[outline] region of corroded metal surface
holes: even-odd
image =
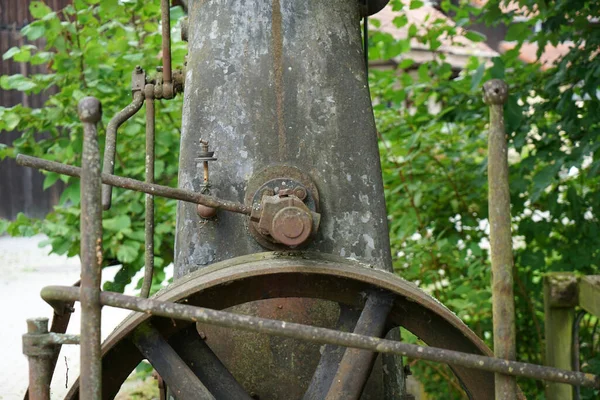
[[[215,398],[189,367],[155,328],[149,323],[145,323],[136,328],[132,336],[132,340],[136,346],[144,356],[153,366],[168,385],[170,391],[175,395],[178,400],[193,400],[197,399],[206,400],[215,400]]]
[[[28,343],[30,340],[40,336],[44,336],[48,334],[48,318],[27,319],[27,334],[23,335],[23,354],[27,355],[29,366],[29,389],[28,387],[29,398],[33,400],[50,400],[50,384],[52,375],[51,362],[54,352],[52,346],[34,345]]]
[[[514,307],[513,278],[512,274],[513,266],[509,178],[506,135],[504,125],[504,106],[508,97],[508,86],[502,80],[492,80],[484,84],[484,100],[490,107],[490,116],[488,150],[488,168],[490,239],[490,251],[492,270],[492,296],[494,352],[497,358],[516,360],[515,312]],[[516,399],[517,393],[516,378],[496,374],[496,398],[510,400]]]
[[[265,167],[284,163],[298,168],[311,177],[320,192],[321,228],[307,249],[362,260],[382,269],[391,269],[388,230],[375,127],[363,58],[358,2],[343,0],[292,2],[254,0],[246,1],[219,0],[207,2],[191,2],[189,13],[189,51],[186,84],[189,89],[184,96],[179,183],[181,188],[198,191],[202,182],[201,173],[196,169],[194,159],[199,151],[199,137],[209,141],[222,161],[211,170],[212,195],[244,202],[249,178]],[[223,213],[208,223],[200,220],[193,205],[179,203],[174,274],[179,278],[194,270],[218,261],[263,250],[247,232],[245,217]]]
[[[134,90],[132,102],[112,118],[106,128],[106,135],[105,148],[102,173],[107,174],[113,174],[115,161],[117,140],[117,131],[119,127],[141,109],[144,102],[143,85],[145,80],[143,70],[136,68],[133,73],[132,84],[135,89],[136,76],[140,75],[142,87],[138,90]],[[112,185],[106,184],[102,186],[102,205],[105,210],[109,209],[111,205],[112,189]]]
[[[151,194],[145,194],[145,224],[144,277],[140,297],[149,297],[152,284],[154,264],[154,228],[155,224],[154,217],[154,196]],[[155,180],[155,109],[154,88],[154,84],[146,84],[144,90],[146,110],[146,146],[145,169],[145,182],[153,184]]]
[[[108,185],[132,190],[154,195],[196,204],[202,204],[212,207],[242,214],[249,215],[252,207],[248,207],[243,204],[220,199],[214,197],[191,191],[173,188],[161,185],[147,183],[129,178],[102,173],[101,176],[102,182]],[[16,158],[17,163],[20,165],[43,170],[52,171],[57,173],[75,177],[80,177],[82,173],[82,168],[20,154]]]
[[[101,400],[101,378],[102,374],[101,351],[101,306],[100,302],[102,254],[102,224],[100,155],[98,145],[96,125],[101,119],[102,112],[100,103],[95,97],[85,97],[79,102],[78,111],[84,129],[81,178],[81,207],[80,222],[81,236],[80,240],[81,276],[80,290],[81,302],[81,338],[80,361],[81,383],[82,398],[88,400]]]
[[[168,290],[158,293],[155,299],[203,306],[215,309],[226,309],[235,305],[263,299],[270,299],[307,297],[339,302],[350,307],[362,307],[364,302],[363,292],[378,288],[397,294],[388,322],[392,327],[401,325],[418,336],[431,346],[476,354],[491,355],[490,351],[476,335],[472,332],[452,313],[439,303],[419,290],[416,286],[392,274],[370,268],[366,265],[323,254],[302,253],[297,256],[289,256],[279,253],[263,253],[241,257],[216,264],[185,277],[171,286]],[[133,313],[105,342],[103,371],[111,376],[105,380],[105,390],[116,390],[140,360],[139,352],[127,338],[135,327],[151,317],[147,314]],[[288,380],[272,381],[268,372],[254,365],[249,369],[238,367],[222,356],[217,349],[213,349],[248,392],[255,392],[262,399],[285,399],[302,398],[290,395],[290,379],[297,379],[290,373]],[[493,399],[493,375],[487,372],[453,365],[455,372],[474,399]],[[188,325],[171,319],[153,318],[153,324],[167,337]],[[300,387],[300,393],[307,389],[310,377]],[[255,388],[268,388],[269,392],[260,391]],[[69,398],[73,398],[76,392],[75,387]],[[254,375],[258,375],[258,379],[248,379]],[[313,349],[318,352],[319,346],[314,345]],[[239,358],[246,356],[242,351]]]
[[[325,399],[328,400],[356,400],[360,398],[374,364],[376,355],[375,353],[354,348],[347,348],[342,359],[337,367],[337,371]],[[393,304],[393,298],[388,292],[369,292],[366,302],[353,333],[375,337],[381,337],[385,331],[387,318]]]

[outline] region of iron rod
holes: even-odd
[[[162,36],[163,81],[163,94],[164,98],[169,99],[173,97],[172,70],[171,59],[170,18],[170,11],[169,0],[161,0],[161,14]]]
[[[343,358],[345,350],[343,347],[332,345],[326,345],[321,353],[321,357],[316,369],[312,377],[308,388],[304,394],[303,400],[320,400],[325,398],[333,381],[338,366]],[[336,330],[348,332],[353,330],[357,323],[360,316],[360,311],[340,303],[340,314],[336,326]]]
[[[600,377],[591,374],[564,370],[532,364],[501,359],[439,348],[422,346],[312,326],[262,318],[153,299],[145,299],[112,292],[101,292],[101,301],[103,305],[136,311],[161,317],[205,323],[230,328],[298,339],[321,344],[329,344],[362,349],[382,353],[388,353],[436,362],[444,363],[497,373],[596,388],[600,388]],[[78,291],[70,287],[50,286],[42,289],[41,297],[50,304],[54,301],[79,301]]]
[[[145,193],[145,259],[144,276],[140,297],[149,297],[152,284],[154,264],[154,196],[151,194]],[[145,94],[146,114],[146,146],[145,169],[145,182],[153,184],[155,180],[155,109],[154,84],[147,84],[144,90]]]
[[[181,358],[201,381],[217,399],[253,400],[252,398],[238,382],[232,374],[199,334],[195,324],[192,324],[169,339],[169,343]]]
[[[107,126],[105,144],[105,148],[102,174],[113,174],[116,154],[117,131],[120,126],[138,112],[141,108],[144,102],[144,94],[140,91],[133,91],[133,101],[111,119]],[[108,210],[111,206],[112,186],[108,185],[102,185],[102,205],[104,210]]]
[[[80,249],[81,269],[80,299],[81,303],[81,347],[80,352],[81,362],[81,398],[88,400],[101,400],[101,375],[102,371],[101,354],[101,309],[100,296],[102,253],[102,224],[100,156],[98,146],[96,124],[101,120],[101,108],[100,103],[96,98],[86,97],[79,102],[78,109],[80,119],[83,123],[84,131],[81,178],[81,245]]]
[[[508,95],[508,87],[502,80],[492,80],[484,84],[484,100],[490,107],[490,117],[488,147],[488,204],[490,228],[490,247],[492,271],[492,300],[493,322],[494,353],[496,357],[509,360],[516,360],[515,316],[512,269],[513,265],[511,224],[509,178],[507,151],[507,144],[504,125],[504,108]],[[516,379],[507,375],[495,374],[495,395],[497,399],[513,400],[517,398],[517,390]]]
[[[150,184],[137,180],[103,173],[101,175],[103,183],[114,186],[168,198],[206,206],[241,214],[250,215],[252,208],[240,203],[219,199],[215,197],[183,189],[169,187],[156,184]],[[75,177],[81,177],[81,168],[25,155],[19,154],[16,159],[18,164],[24,166],[44,170]]]
[[[53,354],[53,347],[41,344],[33,345],[28,345],[26,339],[33,336],[34,337],[48,334],[48,318],[35,318],[27,320],[27,333],[23,337],[23,353],[28,357],[29,373],[29,380],[28,395],[30,400],[50,400],[50,386],[52,374],[51,361]]]
[[[343,356],[326,397],[325,400],[358,400],[362,394],[365,385],[373,367],[377,353],[354,348],[347,348]],[[383,335],[387,318],[393,304],[393,298],[390,294],[381,292],[374,292],[369,294],[354,331],[357,334],[375,337],[380,337]]]
[[[195,374],[161,335],[150,323],[146,323],[139,326],[134,333],[132,340],[135,345],[157,371],[167,384],[170,390],[178,400],[193,400],[197,399],[206,400],[215,400],[214,397]]]

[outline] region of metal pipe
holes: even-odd
[[[188,305],[151,299],[146,299],[109,292],[101,292],[101,301],[103,305],[136,311],[161,317],[205,323],[223,327],[298,339],[321,344],[329,344],[362,349],[382,353],[389,353],[414,358],[460,366],[497,373],[596,388],[600,388],[600,377],[587,373],[575,372],[554,368],[443,349],[416,345],[307,325],[237,314]],[[41,297],[50,304],[54,301],[76,301],[80,298],[78,291],[70,287],[50,286],[42,289]]]
[[[115,161],[116,151],[117,131],[120,126],[140,110],[144,102],[144,94],[140,91],[133,91],[133,101],[113,117],[107,125],[105,147],[102,173],[106,174],[113,174]],[[102,190],[102,206],[104,210],[108,210],[111,206],[112,188],[110,185],[103,185]]]
[[[161,335],[150,323],[145,323],[138,327],[134,333],[132,340],[135,345],[157,371],[167,384],[170,390],[178,400],[191,400],[195,399],[210,400],[216,399],[208,390],[195,374]]]
[[[23,353],[28,357],[29,371],[29,383],[28,392],[30,400],[50,400],[50,385],[52,373],[51,364],[51,359],[53,355],[53,347],[39,344],[33,346],[27,342],[27,339],[48,334],[48,318],[27,319],[27,334],[23,335]]]
[[[145,259],[144,276],[140,297],[149,297],[152,283],[154,264],[154,195],[146,193],[145,198]],[[147,84],[144,90],[145,94],[146,114],[146,146],[145,169],[145,182],[153,185],[155,178],[155,109],[154,84]]]
[[[170,11],[169,0],[161,0],[161,14],[162,36],[162,40],[163,78],[163,97],[166,99],[170,99],[174,96],[173,90],[172,75],[171,54],[170,23]]]
[[[326,396],[325,400],[356,400],[360,398],[375,361],[376,353],[349,347],[345,352]],[[369,295],[353,333],[375,337],[381,337],[385,330],[385,326],[387,318],[393,304],[393,297],[389,293],[375,292]]]
[[[101,281],[102,249],[102,221],[100,155],[98,147],[96,124],[101,120],[101,104],[95,97],[85,97],[79,102],[78,111],[80,119],[83,123],[84,131],[81,177],[81,245],[80,249],[81,269],[80,299],[81,303],[81,347],[80,351],[81,377],[81,398],[88,400],[101,400],[101,375],[102,371],[101,352],[101,305],[100,301]]]
[[[507,153],[507,144],[504,125],[504,112],[503,108],[508,96],[508,87],[502,80],[492,80],[485,83],[483,87],[485,101],[490,107],[490,118],[488,148],[488,191],[489,195],[488,204],[490,227],[490,247],[492,271],[492,297],[494,352],[495,356],[502,359],[516,360],[515,318],[512,269],[513,264],[510,204],[509,177]],[[513,400],[517,398],[517,390],[516,379],[507,375],[495,374],[495,398],[500,399]]]
[[[168,198],[196,204],[201,204],[206,206],[241,214],[250,215],[252,208],[241,203],[233,202],[183,189],[173,188],[161,185],[147,183],[137,180],[103,173],[101,174],[102,182],[109,185],[155,195]],[[81,177],[81,168],[25,155],[20,154],[15,158],[18,164],[24,166],[44,170],[75,177]]]

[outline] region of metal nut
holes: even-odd
[[[294,187],[293,194],[301,200],[305,200],[307,196],[307,192],[305,188],[299,186],[295,188]]]

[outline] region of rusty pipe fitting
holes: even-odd
[[[27,356],[29,364],[29,385],[28,392],[30,400],[50,400],[50,385],[52,372],[51,367],[51,360],[54,354],[53,345],[44,345],[39,341],[34,340],[48,335],[48,318],[35,318],[27,320],[27,332],[23,337],[23,354]]]
[[[198,157],[195,160],[198,162],[202,162],[203,168],[203,183],[201,191],[202,194],[206,194],[210,193],[209,170],[209,162],[217,160],[214,156],[214,152],[209,151],[209,143],[201,138],[200,140],[201,150]],[[197,208],[197,212],[200,217],[204,219],[209,219],[214,217],[217,213],[217,209],[212,207],[206,206],[198,203]]]

